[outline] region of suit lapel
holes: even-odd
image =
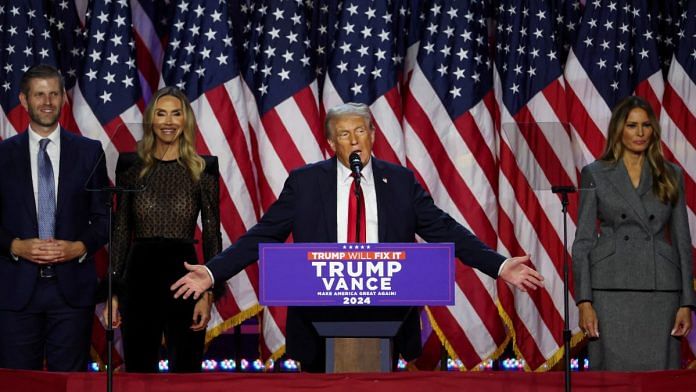
[[[337,161],[336,156],[322,163],[322,168],[323,172],[321,178],[318,179],[318,189],[319,187],[322,203],[322,207],[324,211],[327,237],[327,242],[337,242],[337,194],[337,184],[336,179]]]
[[[626,200],[628,204],[637,214],[642,225],[648,230],[649,230],[647,223],[647,215],[640,199],[638,191],[633,186],[624,163],[620,161],[615,164],[611,170],[610,175],[611,183],[622,197]],[[644,177],[646,168],[644,166],[641,173],[641,184],[639,184],[639,189],[646,185],[647,181]]]
[[[67,197],[67,186],[68,179],[76,177],[70,175],[74,171],[79,153],[78,151],[74,151],[72,140],[67,133],[61,127],[60,142],[61,140],[60,151],[60,163],[59,174],[56,180],[58,180],[58,189],[56,211],[56,217],[58,217],[65,202],[65,198]]]
[[[16,156],[15,162],[18,163],[19,178],[21,178],[20,189],[20,194],[24,201],[24,205],[27,210],[28,216],[30,216],[33,221],[34,226],[38,225],[36,206],[32,179],[31,166],[31,159],[35,159],[30,156],[29,145],[29,136],[28,130],[18,137],[18,148],[15,152]]]
[[[653,180],[647,160],[644,160],[641,171],[641,177],[639,185],[636,191],[641,198],[645,194],[652,189]]]
[[[378,240],[381,242],[387,242],[386,234],[387,220],[386,213],[386,209],[389,204],[389,193],[388,180],[385,173],[386,171],[382,162],[372,157],[372,162],[373,178],[376,196],[378,217]]]

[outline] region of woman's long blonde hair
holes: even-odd
[[[617,104],[612,113],[609,125],[606,145],[603,153],[599,159],[608,162],[616,162],[623,157],[625,148],[622,142],[623,132],[628,115],[633,109],[638,108],[642,109],[646,112],[653,131],[650,138],[649,145],[646,151],[645,156],[650,167],[653,179],[653,193],[664,203],[676,204],[679,196],[679,190],[676,176],[672,168],[666,163],[661,146],[661,127],[650,104],[641,97],[629,96]]]
[[[143,167],[140,173],[141,178],[145,177],[156,165],[155,151],[156,143],[156,138],[153,127],[153,122],[156,106],[159,99],[165,96],[171,96],[177,98],[182,104],[184,118],[184,122],[182,132],[178,138],[178,147],[179,151],[177,162],[186,168],[193,180],[198,181],[205,167],[205,161],[197,154],[195,146],[196,142],[196,122],[194,114],[189,101],[185,94],[177,88],[173,87],[164,87],[156,92],[147,107],[144,114],[143,137],[138,143],[138,154],[143,162]]]

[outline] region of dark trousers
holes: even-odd
[[[33,295],[26,307],[19,311],[0,310],[0,367],[17,369],[44,370],[44,360],[48,371],[86,371],[89,358],[91,333],[94,308],[74,308],[67,304],[58,286],[58,281],[54,278],[38,278]]]
[[[170,372],[200,372],[204,347],[205,331],[194,332],[190,329],[195,301],[191,300],[174,299],[169,287],[180,277],[186,273],[182,261],[196,262],[195,252],[192,244],[166,240],[150,240],[135,242],[129,263],[123,312],[123,335],[126,370],[130,372],[149,373],[158,371],[161,343],[164,336]]]

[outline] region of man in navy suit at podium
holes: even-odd
[[[325,127],[326,137],[335,154],[333,158],[302,167],[291,172],[278,199],[254,226],[235,243],[205,265],[186,265],[190,272],[172,286],[176,297],[198,296],[217,282],[224,282],[258,259],[258,244],[284,242],[291,233],[295,243],[324,242],[334,243],[357,242],[414,242],[416,233],[427,242],[454,242],[456,256],[464,262],[494,278],[501,278],[522,290],[533,289],[542,285],[543,277],[525,264],[529,256],[506,258],[489,248],[467,229],[437,207],[430,196],[416,180],[412,171],[406,168],[379,160],[371,156],[375,133],[368,107],[362,104],[348,103],[334,107],[327,112]],[[287,351],[290,357],[300,360],[304,370],[323,370],[323,343],[316,336],[304,313],[305,309],[289,307],[287,318]],[[416,312],[411,312],[394,343],[397,351],[408,361],[420,355],[419,321]],[[355,238],[355,219],[349,217],[355,208],[354,179],[349,157],[356,152],[361,162],[360,181],[364,202],[361,238]],[[321,312],[346,312],[345,308],[320,308]]]
[[[92,256],[108,239],[108,211],[105,198],[99,192],[88,192],[86,188],[101,188],[109,184],[100,143],[71,133],[61,128],[58,122],[64,101],[64,84],[62,76],[53,66],[39,65],[29,69],[23,76],[20,87],[20,102],[31,118],[27,130],[0,143],[0,367],[39,370],[44,368],[44,357],[47,369],[55,371],[87,371],[97,278]]]

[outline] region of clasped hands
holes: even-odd
[[[16,239],[12,241],[10,248],[11,253],[16,256],[41,265],[61,263],[78,258],[85,254],[87,250],[86,247],[82,241],[71,241],[52,239],[43,239],[34,238],[30,239]]]
[[[578,305],[579,315],[579,326],[585,336],[596,339],[600,337],[599,328],[599,323],[596,312],[592,306],[592,302],[587,301],[581,303]],[[669,333],[675,337],[683,337],[688,335],[692,327],[691,312],[691,308],[687,307],[680,307],[676,312],[673,329]]]

